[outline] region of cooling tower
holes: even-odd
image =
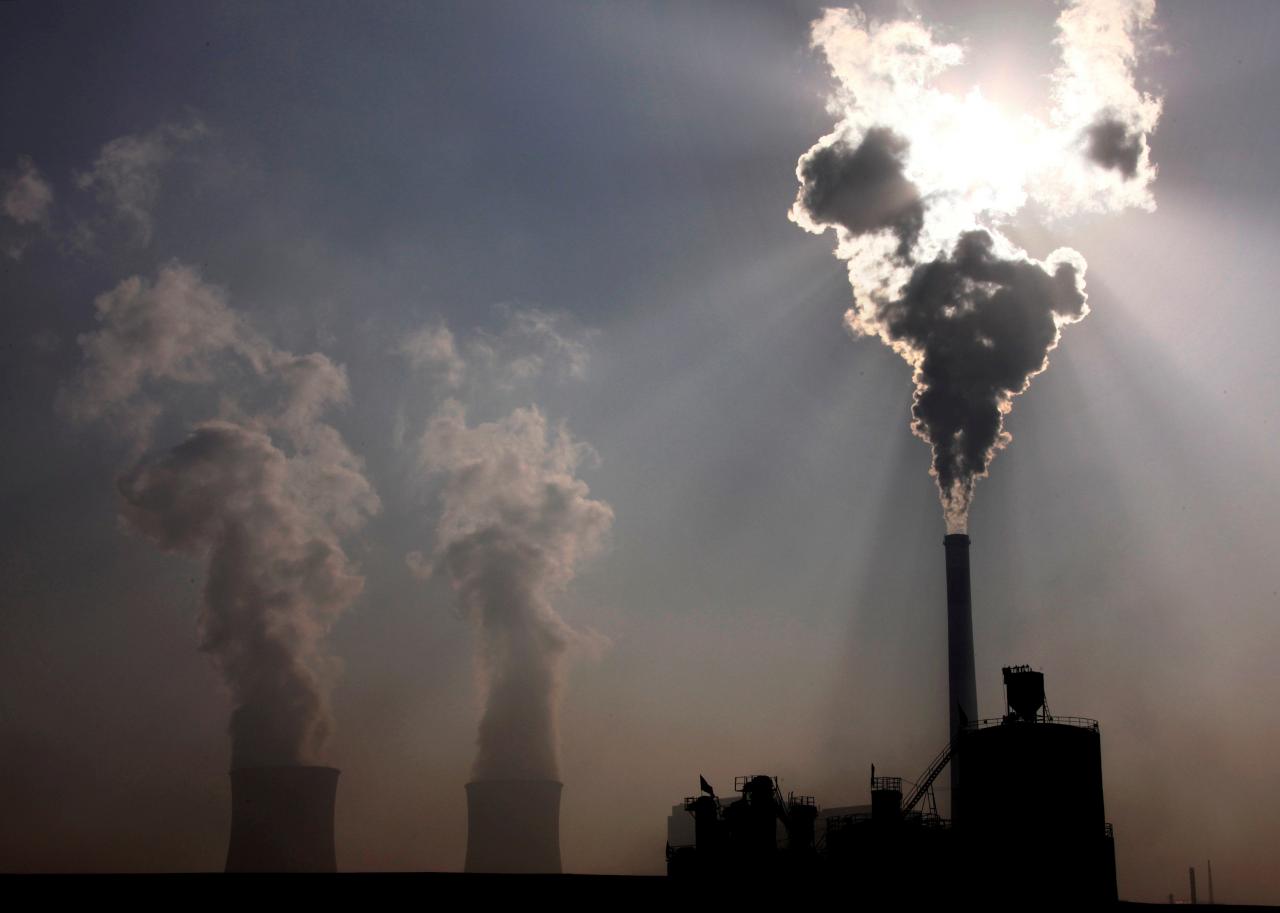
[[[340,772],[335,768],[312,766],[276,766],[236,769],[231,772],[232,796],[232,823],[226,866],[226,872],[336,872],[334,818],[337,780]]]
[[[468,828],[465,871],[481,873],[560,873],[559,813],[562,784],[551,780],[486,780],[467,784]]]
[[[948,740],[954,739],[962,725],[978,720],[970,586],[969,553],[970,538],[964,534],[951,534],[944,537],[946,562],[948,641],[949,725]],[[951,776],[953,799],[959,787],[961,762],[960,757],[954,757],[951,764]]]

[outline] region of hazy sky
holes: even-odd
[[[326,527],[365,586],[328,632],[333,733],[319,760],[339,767],[338,861],[342,869],[460,869],[480,703],[475,627],[429,562],[450,536],[448,460],[423,456],[420,435],[452,396],[473,428],[535,405],[552,433],[539,464],[596,519],[564,540],[574,555],[544,573],[570,636],[559,726],[566,871],[660,873],[667,812],[705,777],[726,793],[734,776],[765,771],[829,806],[864,802],[868,767],[913,779],[944,742],[947,716],[941,515],[926,446],[910,434],[911,370],[878,340],[852,338],[841,323],[852,293],[830,236],[808,235],[789,220],[799,157],[835,124],[824,103],[835,83],[808,35],[821,3],[0,3],[0,272],[0,457],[0,870],[218,870],[228,834],[229,691],[196,632],[206,568],[121,520],[117,478],[140,458],[178,445],[194,423],[237,411],[275,422],[265,394],[244,391],[290,358],[318,353],[345,367],[349,396],[315,421],[340,433],[381,505]],[[979,699],[984,716],[1001,712],[1000,665],[1027,662],[1044,671],[1051,710],[1100,719],[1108,819],[1115,824],[1121,897],[1154,901],[1184,890],[1186,867],[1212,858],[1218,900],[1280,903],[1274,757],[1280,746],[1280,463],[1275,254],[1280,218],[1274,150],[1280,145],[1280,5],[1162,3],[1138,74],[1165,102],[1153,143],[1156,211],[1015,221],[1008,231],[1035,258],[1066,244],[1088,259],[1089,318],[1064,330],[1062,345],[1007,419],[1013,440],[978,487],[970,521]],[[77,423],[65,403],[87,363],[77,338],[100,329],[94,301],[132,277],[158,284],[165,270],[183,269],[236,315],[232,348],[251,368],[183,364],[144,440],[120,415]],[[917,15],[969,55],[949,78],[1017,111],[1043,114],[1053,66],[1054,3],[864,3],[872,19]],[[585,449],[555,450],[557,423]]]

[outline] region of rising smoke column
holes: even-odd
[[[232,694],[232,767],[314,763],[332,727],[327,694],[334,664],[322,647],[330,625],[360,593],[364,582],[341,548],[340,536],[356,531],[380,505],[359,460],[321,414],[349,398],[345,371],[320,353],[299,356],[274,348],[229,309],[223,292],[205,283],[191,267],[173,264],[162,269],[154,283],[135,276],[96,299],[99,330],[79,337],[85,360],[81,374],[64,392],[60,405],[74,419],[107,421],[130,437],[140,455],[118,480],[121,521],[162,550],[205,560],[206,572],[199,622],[202,649],[211,655]],[[176,388],[214,388],[221,394],[217,417],[194,423],[185,439],[169,449],[151,450],[152,427],[162,413],[161,398]]]
[[[442,506],[430,568],[449,580],[462,611],[476,624],[479,641],[477,664],[485,695],[473,775],[476,780],[559,779],[557,717],[567,649],[584,639],[559,616],[551,601],[575,576],[581,563],[599,550],[612,523],[613,512],[606,503],[591,498],[587,485],[575,475],[582,460],[592,452],[587,445],[574,441],[564,426],[552,429],[537,408],[516,409],[500,421],[468,425],[464,407],[452,398],[430,419],[419,443],[422,469],[443,475]],[[414,554],[410,563],[422,569],[425,560]]]
[[[798,160],[800,188],[789,217],[810,233],[836,232],[836,256],[846,261],[855,300],[844,321],[855,335],[877,336],[912,365],[915,388],[912,430],[932,446],[932,467],[950,532],[964,531],[977,480],[986,476],[992,459],[1010,440],[1003,418],[1058,344],[1062,328],[1088,315],[1084,257],[1064,247],[1037,261],[1002,233],[1002,226],[1031,201],[1053,216],[1154,207],[1149,138],[1159,119],[1160,101],[1135,87],[1137,41],[1154,16],[1155,0],[1074,0],[1058,16],[1056,42],[1062,61],[1051,77],[1052,107],[1046,122],[998,110],[977,88],[962,97],[936,88],[936,78],[964,60],[960,46],[936,42],[929,28],[917,21],[869,22],[860,10],[828,10],[812,25],[812,43],[823,52],[840,86],[828,102],[839,123]]]

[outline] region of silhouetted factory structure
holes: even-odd
[[[776,779],[766,774],[737,777],[732,802],[716,796],[713,786],[700,778],[701,793],[674,809],[668,827],[667,866],[672,879],[712,879],[712,883],[785,885],[787,876],[833,876],[863,897],[952,903],[958,899],[1050,905],[1108,902],[1116,899],[1114,843],[1104,812],[1099,728],[1096,720],[1050,715],[1042,674],[1022,665],[1003,668],[1006,706],[1001,716],[983,720],[977,712],[967,535],[948,535],[945,540],[947,589],[949,730],[943,747],[913,783],[871,771],[868,805],[821,810],[812,796],[783,795]],[[334,808],[338,771],[328,767],[282,766],[237,769],[232,772],[232,823],[226,871],[334,872]],[[468,829],[465,870],[471,873],[560,873],[559,830],[560,782],[531,780],[482,780],[467,785]],[[950,768],[951,818],[940,817],[934,798],[935,781]]]
[[[736,778],[734,800],[720,799],[703,779],[701,795],[684,800],[683,808],[694,820],[692,843],[667,843],[668,875],[677,878],[760,878],[795,874],[839,876],[862,896],[922,901],[963,899],[1048,904],[1116,901],[1114,842],[1104,811],[1099,727],[1095,720],[1051,715],[1045,699],[1044,676],[1024,665],[1003,668],[1006,706],[1003,716],[981,720],[977,711],[972,632],[967,535],[948,535],[945,540],[947,577],[950,729],[946,743],[914,783],[870,772],[870,805],[821,813],[812,796],[783,795],[775,778],[764,774]],[[933,783],[950,767],[951,819],[939,817],[934,799]],[[668,832],[679,840],[678,818]]]

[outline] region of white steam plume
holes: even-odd
[[[152,282],[133,276],[96,300],[99,329],[78,339],[86,359],[81,375],[64,390],[59,404],[75,421],[108,420],[146,449],[163,395],[176,386],[215,386],[222,394],[217,417],[194,423],[186,439],[174,447],[142,456],[118,481],[121,520],[162,550],[203,558],[207,567],[200,617],[201,647],[211,655],[232,693],[232,762],[236,767],[314,762],[332,726],[327,699],[334,663],[322,647],[328,628],[361,592],[364,582],[341,548],[340,537],[357,530],[380,505],[358,459],[321,415],[349,399],[346,371],[319,353],[299,356],[274,348],[228,307],[224,294],[187,266],[171,264]]]
[[[568,314],[499,304],[497,329],[478,328],[460,339],[438,320],[428,323],[394,348],[416,371],[448,394],[425,418],[425,429],[411,451],[418,471],[439,481],[441,509],[432,552],[407,554],[407,564],[418,577],[437,575],[451,584],[461,613],[474,623],[477,638],[476,667],[484,707],[473,774],[476,779],[558,779],[558,717],[569,651],[574,648],[599,649],[606,641],[599,633],[575,631],[556,611],[553,599],[575,576],[581,563],[600,549],[612,522],[612,509],[594,498],[576,473],[582,461],[595,455],[588,445],[574,440],[563,423],[553,428],[537,407],[517,408],[499,420],[468,425],[465,402],[489,406],[540,385],[585,377],[589,359],[588,341],[594,332],[580,328]],[[404,413],[397,422],[396,440],[403,440]]]
[[[92,191],[96,198],[113,212],[117,220],[131,227],[135,241],[142,246],[149,244],[154,230],[153,211],[160,192],[160,175],[182,146],[208,135],[208,130],[200,120],[192,118],[185,122],[161,125],[145,133],[122,136],[105,143],[89,170],[75,173],[75,183],[81,190]]]
[[[839,84],[828,105],[840,121],[798,161],[799,192],[789,217],[811,233],[836,232],[836,255],[847,262],[854,301],[844,320],[855,335],[878,336],[914,368],[913,431],[933,447],[933,469],[949,531],[965,530],[976,481],[986,476],[992,458],[1011,440],[1002,423],[1016,398],[1045,367],[1064,327],[1087,316],[1083,256],[1063,247],[1036,261],[1001,232],[1003,225],[1033,200],[1052,215],[1154,207],[1149,138],[1160,116],[1160,100],[1139,90],[1134,80],[1137,40],[1154,16],[1155,0],[1075,0],[1066,5],[1057,22],[1061,64],[1052,77],[1052,107],[1047,122],[1002,111],[975,88],[963,97],[939,89],[934,80],[964,59],[960,46],[937,42],[928,27],[917,21],[869,22],[860,10],[827,10],[812,26],[813,45],[822,50]]]
[[[0,207],[8,218],[20,225],[47,224],[53,199],[53,190],[29,157],[19,156],[16,171],[0,175]]]
[[[43,176],[30,157],[19,156],[14,170],[0,171],[0,209],[7,223],[0,227],[0,245],[7,256],[14,260],[21,260],[32,236],[38,231],[48,232],[50,228],[50,213],[54,198],[53,188]]]
[[[443,476],[442,505],[432,558],[411,553],[408,564],[419,574],[439,573],[452,585],[461,611],[475,623],[478,639],[477,668],[482,684],[484,707],[473,774],[476,779],[559,779],[557,720],[568,650],[575,645],[591,645],[592,635],[575,632],[554,609],[553,598],[574,578],[582,562],[600,550],[614,515],[608,504],[591,498],[587,485],[576,474],[582,460],[594,454],[587,445],[573,439],[563,424],[552,429],[538,408],[518,408],[499,421],[468,425],[464,405],[449,398],[428,421],[417,450],[422,470]]]

